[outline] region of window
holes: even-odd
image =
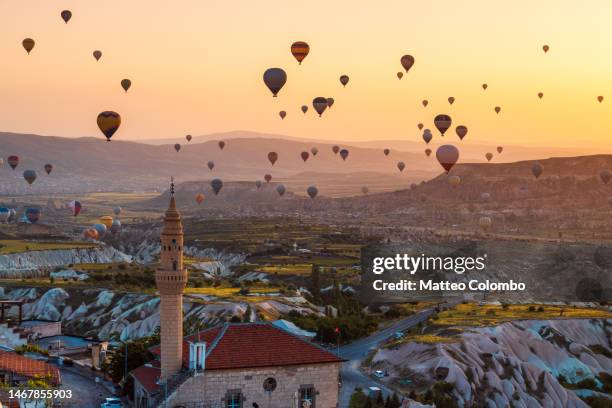
[[[306,406],[311,408],[315,408],[315,390],[314,386],[310,385],[300,386],[299,395],[299,408],[305,407],[304,403],[307,402],[311,405],[306,404]]]
[[[228,408],[242,408],[242,395],[240,391],[238,390],[231,390],[227,392],[226,397],[226,403],[225,407]]]
[[[177,262],[175,259],[172,264],[173,268],[173,271],[176,271],[177,269]]]

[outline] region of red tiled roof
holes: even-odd
[[[211,370],[301,365],[340,362],[344,361],[335,355],[319,347],[267,323],[247,323],[243,324],[229,324],[206,330],[200,333],[200,340],[207,343],[207,353],[205,365],[205,370]],[[189,355],[188,341],[197,341],[197,334],[185,338],[183,344],[183,364],[188,367]],[[155,354],[160,355],[160,347],[157,346],[150,350]]]
[[[156,383],[161,374],[161,370],[159,366],[159,362],[155,361],[150,364],[143,365],[131,371],[132,376],[151,394],[159,390],[160,386]]]
[[[25,357],[15,353],[10,352],[0,351],[0,371],[11,372],[28,378],[39,377],[50,377],[50,382],[54,385],[60,384],[60,373],[58,368],[47,363]]]

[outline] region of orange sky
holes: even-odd
[[[608,153],[612,150],[612,61],[610,43],[612,36],[612,3],[608,0],[573,1],[551,0],[502,2],[486,0],[407,1],[313,0],[302,2],[267,0],[248,2],[188,0],[106,0],[102,2],[33,0],[0,2],[0,50],[2,73],[0,80],[0,130],[69,136],[99,135],[95,120],[101,110],[117,110],[124,119],[115,139],[178,137],[241,129],[316,138],[353,140],[394,139],[421,140],[416,124],[423,121],[429,128],[436,113],[447,113],[470,129],[466,141],[506,144],[574,146],[589,145]],[[273,99],[261,80],[265,68],[279,66],[287,70],[289,81],[278,97]],[[310,110],[305,117],[298,108],[311,102],[315,96],[335,97],[336,105],[319,120]],[[291,43],[298,40],[308,41],[312,51],[300,67],[288,51]],[[396,77],[400,58],[405,52],[416,56],[415,66],[400,82]],[[36,47],[28,57],[20,43],[26,36],[36,40]],[[72,9],[73,19],[65,26],[59,15],[62,8]],[[125,77],[132,79],[132,89],[125,95],[118,82]],[[337,77],[345,73],[352,78],[348,86],[342,89]],[[105,54],[97,63],[90,54],[97,48]],[[277,117],[279,109],[289,112],[284,122]],[[456,103],[449,108],[446,97],[455,96]],[[545,56],[540,46],[550,44],[551,50]],[[503,106],[500,116],[493,112],[495,104]],[[426,97],[431,102],[426,109],[419,102]],[[601,105],[596,101],[597,94],[607,98]],[[479,87],[482,82],[490,84],[486,92]],[[539,90],[545,93],[543,100],[536,98]]]

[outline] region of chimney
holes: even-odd
[[[197,372],[203,372],[205,368],[206,342],[189,342],[189,370]]]

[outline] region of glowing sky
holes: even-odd
[[[511,2],[484,0],[408,1],[315,0],[303,1],[108,0],[0,1],[0,130],[66,136],[100,135],[94,119],[101,110],[117,110],[124,119],[115,139],[178,137],[242,129],[332,140],[421,139],[415,124],[423,121],[429,128],[436,113],[447,113],[470,129],[466,141],[508,144],[573,146],[590,145],[609,152],[612,147],[612,2],[608,0],[570,1],[563,0],[515,1]],[[260,78],[267,67],[283,67],[288,73],[288,82],[277,98],[273,99]],[[336,105],[319,120],[311,109],[305,117],[298,109],[316,96],[335,97]],[[300,67],[288,51],[291,43],[298,40],[309,42],[312,51]],[[414,54],[416,65],[400,82],[396,77],[401,55]],[[37,41],[29,57],[20,44],[28,36]],[[59,18],[62,9],[71,9],[74,15],[68,26]],[[119,84],[122,78],[132,79],[132,89],[125,95]],[[337,79],[342,74],[350,75],[350,84],[343,89]],[[96,48],[105,53],[99,63],[90,55]],[[279,109],[289,112],[284,122],[278,118]],[[542,44],[551,44],[549,54],[542,53]],[[457,99],[453,107],[445,100],[451,95]],[[500,116],[493,112],[495,104],[503,107]],[[421,99],[430,99],[429,107],[422,108]],[[607,97],[603,104],[596,101],[598,94]],[[480,88],[484,81],[490,86],[486,92]],[[545,92],[541,101],[536,94]]]

